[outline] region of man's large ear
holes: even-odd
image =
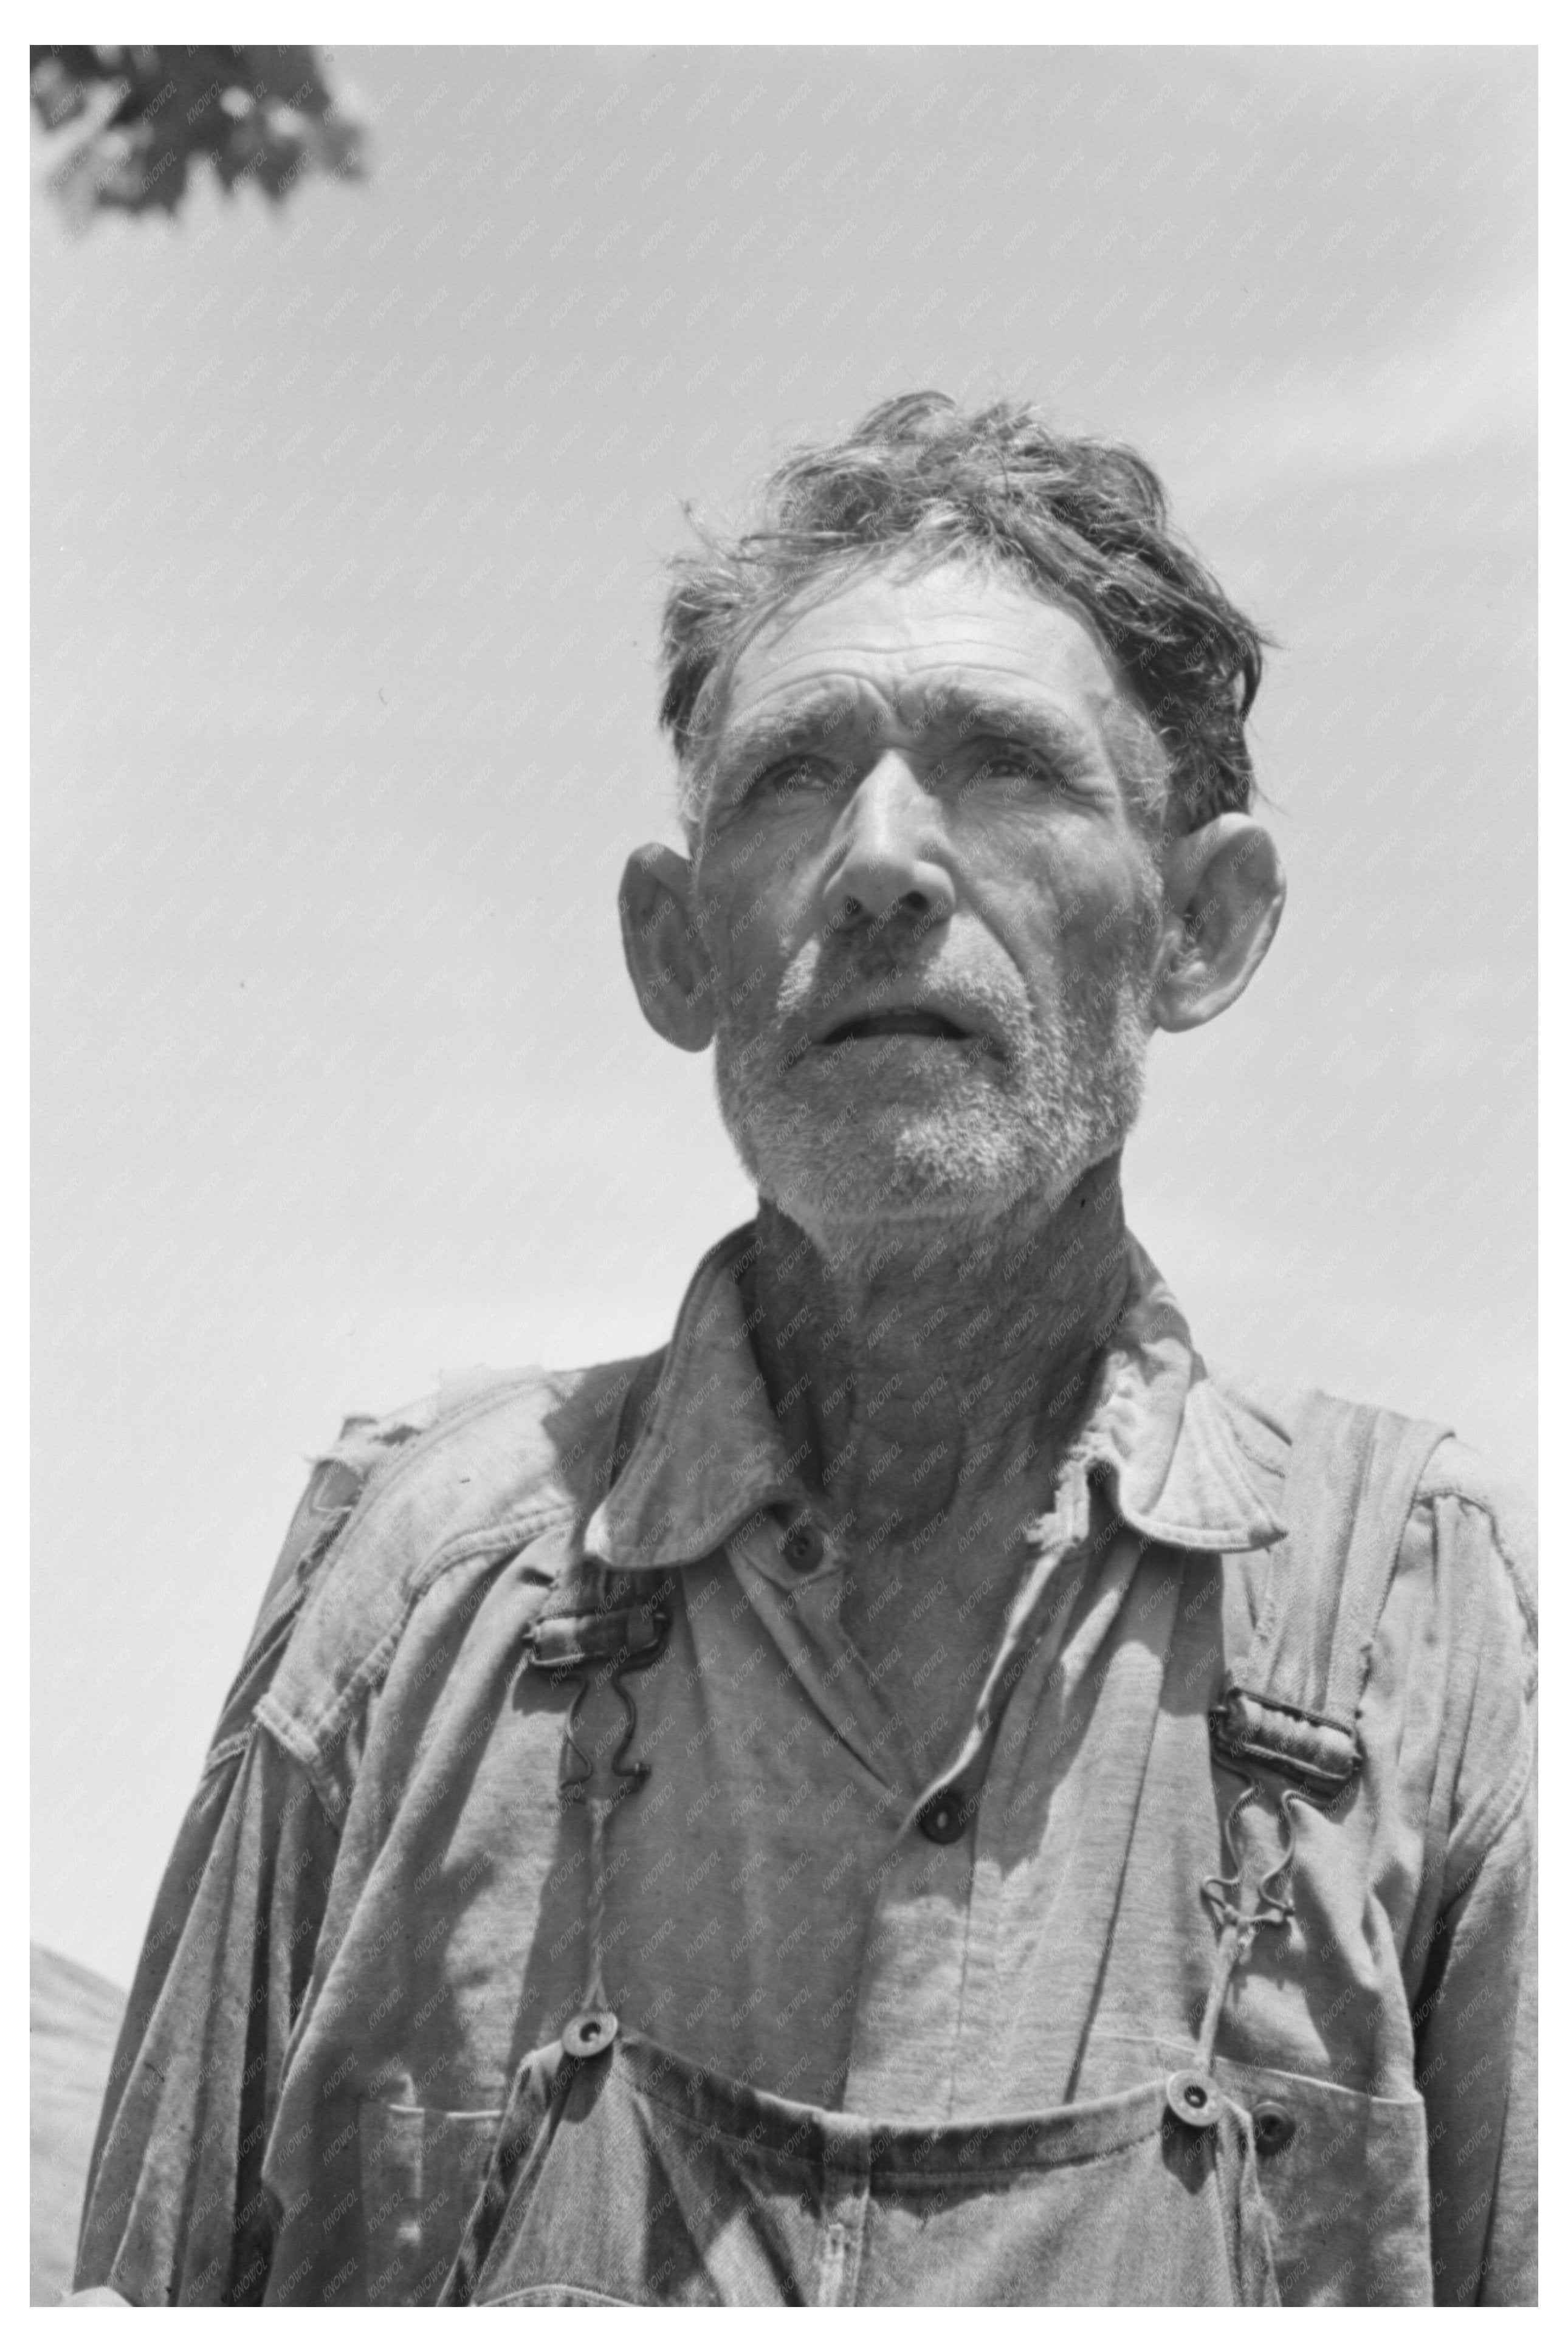
[[[1150,1015],[1156,1026],[1177,1032],[1202,1024],[1226,1008],[1243,992],[1270,945],[1285,903],[1286,887],[1282,863],[1271,836],[1259,823],[1237,813],[1228,813],[1168,843],[1164,855],[1164,938]]]
[[[691,907],[691,869],[689,861],[664,845],[647,845],[634,852],[627,862],[619,891],[620,919],[626,961],[646,1018],[661,1036],[687,1052],[701,1052],[712,1042],[717,974]]]

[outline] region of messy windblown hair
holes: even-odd
[[[1249,807],[1254,780],[1243,727],[1261,681],[1263,637],[1168,527],[1164,489],[1150,466],[1128,447],[1053,433],[1038,408],[1004,401],[968,414],[942,394],[923,391],[879,404],[842,440],[796,450],[764,482],[753,524],[733,539],[701,530],[700,550],[676,558],[663,617],[661,723],[670,733],[682,764],[683,815],[694,822],[692,761],[710,686],[721,685],[734,659],[765,620],[801,595],[829,592],[850,574],[892,559],[927,567],[961,557],[1013,574],[1055,601],[1067,601],[1089,623],[1156,731],[1169,760],[1168,793],[1177,829],[1189,829],[1225,811]]]

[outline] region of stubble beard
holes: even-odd
[[[809,994],[811,974],[787,977],[773,1016],[764,1021],[727,1011],[717,1024],[715,1071],[720,1108],[733,1144],[758,1192],[814,1237],[929,1225],[974,1235],[1026,1207],[1032,1217],[1054,1213],[1085,1172],[1121,1147],[1141,1109],[1148,1036],[1148,978],[1131,964],[1080,982],[1045,1007],[1029,1004],[1020,989],[966,977],[965,994],[984,1013],[1000,1051],[938,1045],[921,1047],[913,1064],[900,1039],[790,1056],[795,1003]]]

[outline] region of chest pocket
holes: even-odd
[[[364,2101],[358,2111],[365,2300],[375,2305],[432,2305],[458,2247],[467,2216],[477,2196],[500,2121],[500,2109],[454,2111]]]
[[[1432,2300],[1426,2109],[1422,2099],[1374,2097],[1326,2081],[1215,2057],[1212,2067],[1217,2083],[1253,2115],[1262,2197],[1268,2210],[1280,2299],[1285,2305],[1429,2305]]]
[[[1258,1885],[1252,1912],[1241,1909],[1244,1873],[1205,1881],[1205,1894],[1244,1954],[1257,1927],[1279,1927],[1294,1909],[1288,1891],[1295,1843],[1291,1806],[1335,1804],[1351,1790],[1363,1762],[1360,1709],[1378,1626],[1421,1475],[1444,1430],[1314,1393],[1295,1433],[1281,1507],[1289,1532],[1271,1553],[1265,1591],[1245,1657],[1228,1669],[1209,1721],[1214,1759],[1256,1796],[1268,1790],[1287,1833],[1284,1861]],[[1425,2105],[1419,2096],[1376,2098],[1331,2082],[1214,2058],[1215,2080],[1253,2114],[1263,2196],[1269,2211],[1279,2292],[1285,2304],[1423,2305],[1433,2301]]]

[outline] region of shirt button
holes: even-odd
[[[820,1561],[823,1552],[822,1538],[809,1520],[802,1519],[785,1535],[782,1547],[784,1557],[793,1568],[803,1570],[813,1568]]]
[[[618,2022],[616,2013],[606,2009],[588,2009],[573,2017],[563,2030],[562,2043],[568,2055],[581,2059],[597,2055],[607,2050],[616,2037]]]
[[[969,1806],[962,1791],[950,1788],[940,1790],[922,1806],[917,1816],[918,1826],[927,1840],[939,1844],[952,1844],[963,1835],[967,1823]]]

